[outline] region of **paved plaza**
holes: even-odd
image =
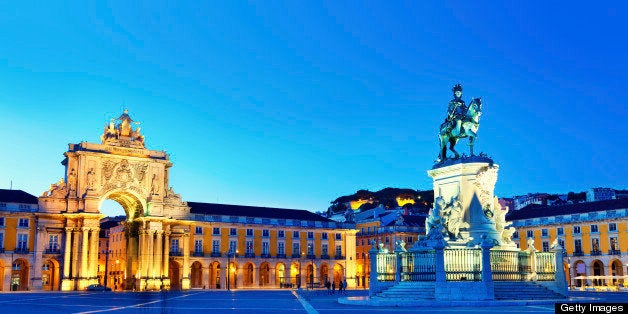
[[[337,302],[338,295],[328,295],[326,291],[299,292],[285,290],[265,291],[254,290],[229,292],[200,290],[184,292],[144,292],[140,293],[126,292],[122,293],[102,292],[6,293],[0,294],[0,307],[6,313],[29,313],[33,312],[50,314],[61,313],[217,313],[375,313],[417,313],[417,308],[366,307],[343,305]],[[499,311],[505,313],[554,313],[554,305],[543,305],[499,307]],[[610,302],[627,302],[628,294],[614,293],[602,294]],[[455,313],[486,313],[487,309],[480,307],[455,307]],[[453,308],[430,307],[419,309],[423,313],[451,313]],[[361,290],[348,292],[348,296],[365,296],[368,292]],[[577,293],[578,297],[593,297],[602,295]]]

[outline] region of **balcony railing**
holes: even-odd
[[[255,253],[245,253],[245,258],[255,258]]]
[[[290,256],[293,258],[299,258],[302,256],[298,253],[294,253]]]
[[[19,248],[15,248],[14,253],[17,254],[27,254],[29,253],[29,249],[28,248],[24,248],[18,247]]]
[[[219,252],[213,252],[209,255],[212,257],[220,257],[223,255]]]
[[[621,251],[619,250],[609,250],[609,253],[607,254],[612,255],[621,255]]]
[[[330,259],[330,256],[328,254],[323,254],[322,256],[321,254],[321,259],[328,259],[326,260]]]
[[[582,256],[585,254],[581,251],[575,251],[573,254],[573,256]]]
[[[204,257],[204,252],[194,252],[193,251],[192,256],[197,257]]]
[[[170,256],[180,256],[184,255],[182,253],[182,251],[170,251]]]
[[[286,254],[277,254],[276,257],[279,258],[286,258]]]
[[[590,255],[600,255],[602,254],[601,251],[597,250],[593,250],[595,251],[591,251]]]
[[[309,259],[316,259],[316,256],[313,254],[308,254],[306,258]]]
[[[271,258],[271,255],[268,253],[263,253],[262,255],[261,253],[261,258]]]
[[[336,255],[335,254],[334,259],[339,260],[345,259],[345,257],[341,255]]]
[[[50,248],[45,250],[44,254],[51,254],[56,255],[61,254],[61,253],[60,249],[56,248],[57,249],[53,248]]]

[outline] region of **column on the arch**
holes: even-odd
[[[145,277],[149,278],[153,278],[153,254],[154,234],[154,230],[147,230],[146,233],[146,255],[147,257],[145,262],[146,266]]]
[[[64,257],[63,278],[66,279],[70,277],[70,269],[72,246],[72,232],[73,228],[69,227],[65,227],[65,240]]]
[[[144,227],[141,225],[138,229],[138,269],[137,273],[139,277],[139,278],[136,279],[142,279],[146,268],[144,262],[146,258],[145,253],[145,245],[146,240]]]
[[[90,267],[89,273],[91,278],[97,278],[98,276],[97,272],[98,272],[97,265],[98,267],[98,254],[99,228],[92,228],[91,230],[90,245],[91,243],[90,254],[90,261],[89,265]]]
[[[89,238],[89,234],[90,228],[86,227],[81,227],[82,233],[82,244],[81,259],[80,266],[81,264],[80,273],[81,271],[80,276],[82,278],[87,278],[88,276],[88,263],[87,265],[88,260]]]
[[[164,278],[167,278],[169,275],[169,262],[170,242],[170,233],[168,230],[164,232],[164,240],[163,261],[163,266],[162,273]]]
[[[79,275],[79,241],[79,237],[80,233],[78,228],[73,228],[72,232],[72,236],[71,269],[71,276],[76,279]]]
[[[189,261],[190,259],[190,252],[189,247],[190,237],[189,233],[185,232],[182,238],[183,242],[183,259],[182,282],[182,289],[189,289],[190,287],[190,275],[189,277],[190,271]]]
[[[155,237],[154,244],[153,264],[154,274],[155,278],[161,278],[163,275],[161,271],[162,269],[163,243],[163,231],[158,230]]]

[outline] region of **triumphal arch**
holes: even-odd
[[[65,167],[65,177],[54,184],[39,198],[40,214],[38,225],[45,226],[45,232],[39,232],[37,240],[43,242],[48,234],[59,233],[63,247],[61,285],[61,290],[81,290],[89,285],[98,283],[98,266],[100,219],[104,217],[99,211],[100,205],[104,200],[110,199],[119,203],[127,214],[124,222],[126,247],[125,286],[140,290],[168,289],[170,285],[169,272],[169,244],[171,239],[182,238],[184,255],[189,255],[189,207],[169,185],[169,170],[172,165],[166,152],[147,149],[138,123],[132,120],[127,110],[117,118],[113,118],[105,125],[100,144],[84,142],[70,145],[61,164]],[[189,288],[189,256],[184,256],[180,287],[184,289]],[[41,257],[35,261],[35,269],[44,264]]]

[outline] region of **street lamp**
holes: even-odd
[[[235,262],[236,253],[237,255],[238,251],[237,249],[235,252],[234,252],[230,250],[227,253],[226,251],[227,257],[227,290],[230,291],[230,274],[232,270],[231,268],[230,261],[231,256],[233,256]],[[237,277],[233,277],[236,278],[237,280]],[[235,273],[234,276],[236,275]]]
[[[314,255],[313,248],[312,244],[308,244],[308,254],[310,258],[311,262],[311,267],[309,276],[310,282],[310,289],[313,289],[314,270],[314,261],[313,263]]]

